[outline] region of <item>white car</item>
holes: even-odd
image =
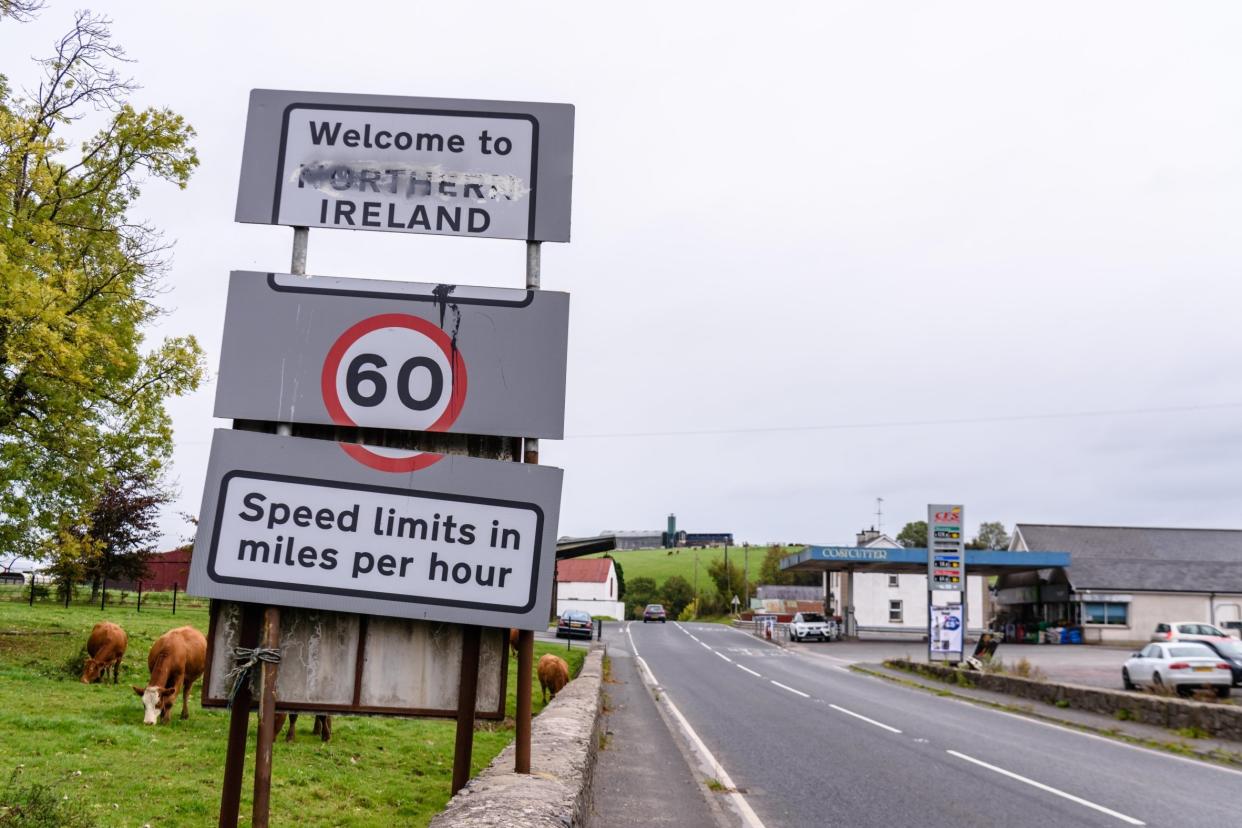
[[[1230,636],[1219,628],[1211,624],[1200,622],[1162,622],[1157,625],[1151,637],[1150,641],[1178,641],[1229,640]]]
[[[799,612],[794,615],[788,626],[790,638],[795,641],[800,641],[812,638],[828,641],[832,639],[834,633],[835,623],[828,621],[821,613],[807,612]]]
[[[1183,696],[1198,688],[1211,688],[1219,698],[1229,697],[1232,681],[1231,667],[1222,657],[1200,642],[1188,641],[1176,641],[1165,643],[1151,643],[1139,652],[1133,653],[1122,668],[1123,686],[1130,691],[1140,686],[1156,688],[1170,687]]]

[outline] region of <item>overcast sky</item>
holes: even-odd
[[[544,245],[543,287],[572,293],[566,441],[543,441],[543,461],[566,469],[560,534],[660,527],[671,510],[687,531],[733,531],[739,540],[842,543],[875,521],[876,497],[884,497],[884,529],[924,517],[927,502],[964,502],[971,527],[981,520],[1242,528],[1242,243],[1242,7],[1233,2],[891,3],[841,2],[793,4],[509,2],[489,3],[102,3],[142,85],[136,104],[172,106],[196,127],[201,165],[186,191],[152,184],[138,207],[177,242],[166,316],[150,338],[193,332],[207,350],[214,378],[191,397],[173,401],[179,501],[164,521],[169,544],[188,531],[173,513],[198,512],[211,429],[226,424],[211,417],[228,272],[232,269],[288,270],[292,229],[232,223],[248,93],[253,87],[574,103],[577,109],[572,243]],[[309,273],[519,287],[524,282],[522,242],[319,230],[310,233]],[[26,56],[44,55],[70,22],[74,5],[55,0],[35,24],[0,23],[0,68],[18,87],[36,80]]]

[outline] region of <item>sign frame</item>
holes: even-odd
[[[960,504],[929,504],[927,524],[928,556],[928,591],[958,591],[964,594],[967,588],[965,550],[965,530],[964,507]]]

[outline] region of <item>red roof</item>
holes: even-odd
[[[557,561],[557,582],[592,582],[603,583],[608,579],[612,566],[612,560],[608,558],[600,558],[592,559],[581,558]]]

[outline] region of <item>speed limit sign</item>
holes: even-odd
[[[321,384],[324,402],[332,419],[339,425],[368,427],[378,423],[402,423],[402,430],[444,432],[460,414],[467,390],[467,368],[449,335],[427,320],[405,314],[388,313],[366,318],[345,331],[331,347],[324,362]],[[351,444],[346,451],[371,467],[394,471],[416,470],[438,459],[438,455],[416,452],[379,451],[361,444]]]
[[[564,293],[237,272],[231,278],[215,413],[219,417],[409,431],[559,438],[563,436],[568,312],[568,296]],[[371,447],[346,449],[377,469],[406,472],[430,461],[415,453]]]

